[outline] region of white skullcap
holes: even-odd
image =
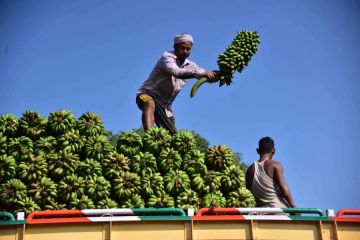
[[[191,35],[183,33],[183,34],[176,35],[174,38],[174,44],[185,42],[189,42],[193,43],[193,37]]]

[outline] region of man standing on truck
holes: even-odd
[[[265,207],[286,208],[290,207],[295,208],[296,206],[291,195],[289,188],[285,181],[283,174],[283,166],[278,162],[271,159],[275,153],[275,147],[273,139],[269,137],[265,137],[259,140],[259,147],[257,151],[260,156],[260,159],[251,164],[246,171],[246,186],[252,193],[256,201],[257,207]]]
[[[182,89],[189,79],[196,78],[207,77],[211,83],[216,81],[216,74],[212,71],[206,71],[193,62],[187,59],[189,56],[194,42],[192,36],[188,34],[175,35],[174,42],[174,51],[165,51],[160,58],[147,79],[138,90],[136,98],[136,102],[142,113],[142,123],[145,131],[154,126],[154,121],[158,127],[162,127],[166,129],[172,134],[176,132],[175,121],[171,107],[172,103],[179,92]]]

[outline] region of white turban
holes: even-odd
[[[193,43],[193,37],[191,35],[187,34],[183,33],[185,34],[180,34],[175,36],[174,39],[174,44],[185,42],[189,42]]]

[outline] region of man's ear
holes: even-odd
[[[273,156],[274,155],[276,151],[275,147],[272,151]]]
[[[260,151],[258,147],[256,150],[259,155],[260,155]]]

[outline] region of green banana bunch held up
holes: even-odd
[[[231,85],[233,76],[236,70],[241,73],[258,49],[259,42],[259,36],[257,32],[249,31],[239,31],[234,39],[231,44],[227,47],[225,51],[219,55],[217,63],[218,63],[219,70],[217,72],[217,76],[219,80],[219,86],[225,85]],[[195,96],[198,89],[201,85],[209,80],[205,77],[199,79],[199,81],[195,83],[191,91],[191,97]]]

